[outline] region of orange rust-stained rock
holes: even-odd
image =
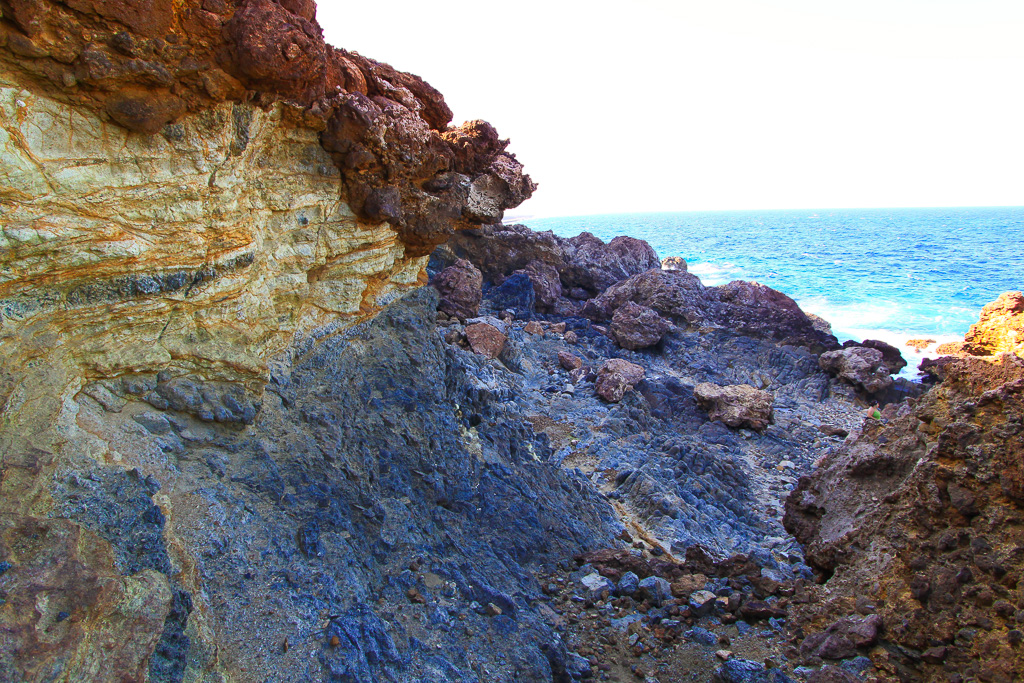
[[[1024,501],[1024,446],[1020,427],[1024,414],[1024,360],[1010,353],[995,357],[945,357],[937,367],[942,381],[916,402],[888,406],[809,475],[802,478],[786,503],[785,526],[804,545],[808,563],[818,571],[825,586],[813,592],[811,602],[798,608],[792,621],[808,636],[800,649],[815,656],[864,654],[871,643],[836,636],[836,624],[863,623],[865,614],[873,613],[881,647],[890,653],[882,662],[883,680],[898,680],[912,674],[913,681],[946,681],[950,670],[978,680],[1020,680],[1024,675],[1024,657],[1014,643],[1020,641],[1017,605],[1021,589]],[[1007,311],[1006,298],[997,306],[987,307],[982,319],[993,320],[992,310]]]
[[[208,429],[241,430],[258,418],[275,362],[362,323],[404,293],[423,284],[427,254],[456,231],[495,218],[530,195],[535,187],[494,129],[480,121],[454,128],[443,96],[419,77],[324,43],[312,0],[5,0],[0,3],[0,393],[0,397],[0,607],[0,680],[156,681],[149,666],[195,667],[159,680],[250,680],[253,652],[281,654],[286,632],[262,633],[258,649],[225,640],[223,616],[239,593],[204,596],[203,569],[187,534],[205,536],[209,503],[174,483],[183,442],[158,410],[195,422],[185,441]],[[146,496],[158,569],[114,568],[109,535],[132,547],[143,545],[132,529],[107,521],[92,527],[58,507],[55,491],[69,476],[93,483],[90,468],[139,482],[157,476]],[[115,511],[129,506],[115,493],[105,499]],[[81,503],[82,520],[93,514],[93,501]],[[291,657],[308,644],[291,641]]]
[[[1006,292],[982,309],[979,321],[970,328],[964,339],[963,352],[974,355],[989,356],[1007,353],[1024,356],[1024,295],[1020,292]]]

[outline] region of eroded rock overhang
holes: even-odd
[[[324,43],[313,2],[271,0],[107,3],[18,0],[3,4],[0,16],[0,347],[12,368],[38,357],[69,360],[88,379],[169,369],[258,387],[265,379],[268,360],[302,336],[351,325],[420,281],[426,255],[458,229],[500,219],[503,211],[529,197],[535,186],[491,126],[479,120],[451,128],[451,113],[440,94],[418,77]]]

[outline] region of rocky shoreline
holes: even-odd
[[[288,0],[81,3],[11,0],[0,11],[0,682],[252,682],[713,681],[721,682],[1012,681],[1024,677],[1021,531],[1024,296],[1009,292],[990,305],[964,341],[923,366],[926,385],[893,378],[904,363],[898,350],[876,340],[838,344],[826,322],[804,314],[789,296],[754,282],[706,287],[679,258],[662,261],[647,243],[622,236],[606,244],[588,233],[566,239],[499,222],[536,188],[494,129],[480,120],[455,127],[442,96],[418,77],[324,43],[312,1]]]

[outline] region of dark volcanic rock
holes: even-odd
[[[652,247],[644,241],[624,236],[615,237],[607,244],[587,231],[577,236],[564,240],[562,246],[566,265],[562,273],[562,280],[568,288],[579,287],[596,295],[616,283],[660,265],[658,258]]]
[[[433,288],[423,288],[387,308],[367,325],[320,342],[293,365],[278,367],[255,423],[244,430],[172,411],[164,412],[180,439],[175,470],[151,479],[90,460],[56,480],[51,494],[61,519],[0,516],[0,557],[6,562],[0,583],[8,607],[0,612],[0,626],[12,647],[0,648],[0,668],[10,680],[33,680],[21,673],[55,653],[92,653],[79,626],[65,632],[58,649],[33,649],[36,621],[22,621],[44,602],[71,614],[68,624],[80,624],[79,618],[133,619],[132,650],[117,649],[119,659],[101,658],[96,668],[110,681],[128,673],[141,680],[178,680],[193,660],[212,666],[209,652],[291,680],[468,680],[483,661],[497,680],[552,680],[546,652],[559,638],[529,606],[541,593],[526,569],[554,564],[586,549],[611,542],[613,525],[607,505],[591,487],[549,463],[551,450],[507,400],[513,393],[513,373],[497,377],[480,357],[444,343],[433,325],[438,298]],[[162,453],[157,443],[169,434],[151,434],[129,416],[145,405],[132,398],[119,415],[84,397],[77,417],[88,422],[114,418],[130,425],[134,447]],[[176,510],[173,548],[165,543],[166,521],[155,502],[171,485],[197,503],[187,511]],[[201,568],[186,580],[201,582],[201,595],[188,593],[177,568],[181,557],[201,558]],[[195,600],[218,626],[216,634],[195,631]],[[487,640],[492,623],[514,630],[517,637]],[[423,647],[409,647],[411,630],[430,620],[436,625],[414,637]],[[495,606],[487,616],[471,609],[472,603]],[[408,600],[408,589],[415,588],[423,602]]]
[[[517,274],[509,277],[500,285],[491,288],[486,291],[485,297],[489,305],[496,311],[512,310],[518,319],[532,319],[535,309],[536,296],[533,282],[527,274]]]
[[[883,361],[890,375],[891,374],[898,374],[907,364],[900,351],[895,347],[883,341],[868,339],[861,342],[856,342],[851,340],[843,343],[843,348],[859,347],[876,349],[882,353]]]

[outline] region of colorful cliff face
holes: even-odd
[[[250,450],[257,418],[275,413],[264,387],[287,384],[292,358],[325,348],[313,342],[338,338],[423,282],[427,254],[456,230],[499,218],[535,188],[492,127],[478,120],[455,128],[442,96],[418,77],[324,44],[312,1],[13,1],[0,6],[0,615],[0,681],[255,680],[258,672],[280,667],[282,680],[313,680],[325,670],[366,681],[368,643],[344,641],[320,659],[295,644],[295,620],[323,629],[326,616],[355,609],[350,622],[373,629],[348,592],[387,573],[373,560],[332,589],[309,589],[326,564],[318,539],[368,538],[385,548],[395,534],[349,528],[333,499],[370,495],[380,470],[361,461],[380,440],[389,405],[411,401],[384,391],[344,410],[372,412],[343,438],[326,425],[331,403],[321,397],[291,424],[320,424],[331,436],[300,436],[305,446],[268,432],[258,468],[245,475],[223,458]],[[422,333],[413,354],[427,354],[441,390],[420,401],[429,416],[417,439],[449,439],[446,452],[472,470],[492,447],[467,446],[448,402],[472,406],[428,339],[433,307],[428,300],[409,314]],[[466,495],[437,480],[427,510],[389,485],[380,521],[431,516],[436,496],[458,506]],[[421,444],[388,445],[386,460],[433,473],[456,464],[404,462]],[[243,594],[256,587],[282,602],[260,612],[274,627],[252,625],[255,607]],[[422,522],[425,538],[457,533],[459,523]],[[598,513],[589,532],[566,530],[572,553],[603,524]],[[512,543],[541,551],[540,526]],[[339,556],[345,565],[383,550],[352,548]],[[389,372],[413,367],[400,342]],[[305,605],[285,604],[288,592],[266,587],[283,579]],[[461,587],[497,592],[484,572]],[[296,552],[309,564],[278,577]],[[191,461],[216,465],[181,479]],[[247,615],[246,621],[227,616],[225,598]],[[300,664],[271,661],[291,647]],[[469,485],[479,473],[462,471],[457,485]],[[259,646],[236,631],[260,630]],[[278,523],[256,522],[273,507]],[[349,623],[337,616],[326,624],[338,630]],[[222,591],[210,581],[242,582]],[[352,482],[352,495],[340,493],[340,481]],[[395,552],[387,560],[411,562]]]
[[[92,377],[175,367],[223,379],[260,382],[268,360],[297,334],[343,318],[359,319],[417,282],[427,253],[461,227],[495,219],[530,195],[534,186],[490,126],[480,121],[449,129],[451,115],[440,94],[418,78],[324,44],[312,4],[254,0],[241,3],[10,3],[0,24],[0,119],[4,164],[0,176],[4,221],[0,235],[0,296],[5,354],[25,361],[37,346],[66,355]],[[52,339],[29,338],[45,328]]]

